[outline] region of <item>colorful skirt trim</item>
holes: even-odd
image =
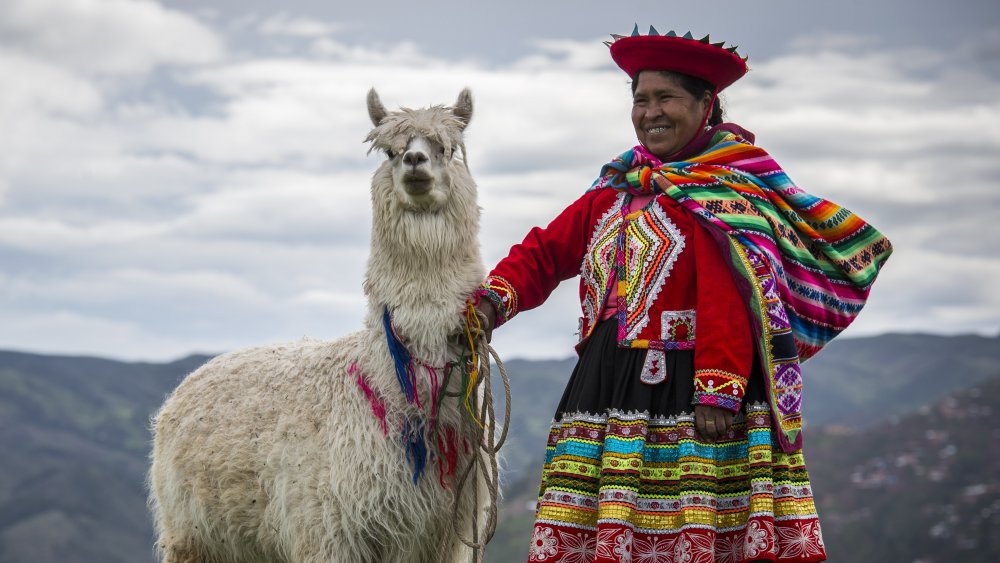
[[[565,413],[551,426],[529,559],[533,562],[586,563],[741,563],[753,561],[813,562],[827,559],[802,451],[783,452],[773,431],[769,407],[762,402],[745,405],[728,436],[715,443],[703,442],[696,433],[693,414],[651,416],[647,413],[609,409],[603,414]]]

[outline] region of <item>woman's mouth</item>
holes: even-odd
[[[664,133],[670,128],[667,126],[656,126],[645,129],[648,134],[657,134]]]

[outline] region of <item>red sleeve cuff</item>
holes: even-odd
[[[518,302],[517,293],[509,282],[505,279],[499,276],[489,276],[476,293],[481,298],[485,298],[493,304],[497,314],[495,328],[500,326],[517,314],[518,310],[517,306]]]
[[[736,412],[740,410],[746,389],[747,379],[734,373],[713,369],[701,369],[695,371],[694,382],[694,397],[692,401],[693,405],[701,405],[717,407]]]

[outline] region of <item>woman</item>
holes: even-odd
[[[560,281],[581,274],[580,357],[557,410],[550,433],[529,560],[571,562],[823,561],[826,556],[801,450],[799,361],[813,354],[854,319],[891,247],[882,235],[848,211],[798,190],[765,151],[753,146],[753,135],[734,124],[722,123],[717,94],[747,72],[745,61],[733,50],[690,36],[658,35],[652,27],[648,36],[616,37],[610,45],[612,58],[632,79],[632,120],[639,144],[604,166],[594,186],[544,228],[534,228],[492,271],[480,293],[479,306],[491,331],[522,311],[540,305]]]

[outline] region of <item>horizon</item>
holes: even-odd
[[[160,359],[150,358],[128,358],[85,354],[35,351],[20,349],[13,349],[0,347],[0,354],[11,354],[40,357],[70,359],[82,359],[108,361],[126,364],[144,364],[161,365],[178,363],[194,358],[204,358],[209,359],[237,350],[227,350],[214,353],[199,351],[195,351],[174,357]],[[912,337],[945,338],[966,338],[973,337],[985,339],[1000,339],[1000,327],[994,335],[972,332],[956,333],[909,332],[895,331],[871,335],[847,335],[839,336],[832,341],[876,339],[895,336]],[[575,360],[577,355],[569,355],[561,357],[521,357],[513,356],[505,359],[501,354],[501,359],[505,362],[519,361],[526,362],[546,362]],[[254,346],[267,346],[284,342],[272,342],[262,343]],[[825,347],[816,356],[824,355]],[[322,340],[329,343],[337,339]],[[809,364],[807,359],[804,365]]]

